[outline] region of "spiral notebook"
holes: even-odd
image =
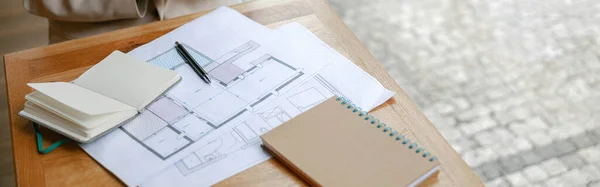
[[[438,160],[429,152],[372,116],[342,97],[333,97],[292,119],[262,136],[264,147],[292,170],[313,186],[416,186],[435,174],[439,171]]]

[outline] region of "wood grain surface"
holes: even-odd
[[[10,123],[17,184],[23,186],[123,186],[117,178],[86,154],[75,143],[70,143],[46,155],[41,155],[36,152],[32,123],[16,115],[24,106],[24,95],[33,91],[25,84],[29,82],[64,81],[71,81],[114,50],[129,51],[158,37],[204,14],[198,13],[173,19],[125,29],[94,36],[8,54],[4,56],[5,60]],[[396,129],[405,132],[439,158],[441,165],[441,171],[436,178],[427,181],[426,186],[483,186],[482,182],[446,141],[429,121],[401,89],[381,65],[332,10],[325,0],[262,0],[231,6],[253,20],[273,28],[288,22],[299,22],[332,47],[341,53],[377,79],[387,88],[397,93],[393,98],[374,110],[372,114]],[[284,167],[277,160],[271,159],[217,184],[216,186],[306,186],[306,184]],[[60,135],[44,130],[49,137],[45,144],[60,139]]]

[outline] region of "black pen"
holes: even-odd
[[[183,45],[176,41],[176,49],[179,54],[184,60],[195,72],[203,81],[207,83],[211,83],[211,81],[206,72],[193,58],[189,53],[184,47]]]

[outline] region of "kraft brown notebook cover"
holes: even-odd
[[[438,160],[424,149],[395,131],[367,113],[363,112],[343,98],[335,96],[292,119],[262,136],[264,147],[272,153],[291,169],[314,186],[415,186],[422,182],[439,171]]]

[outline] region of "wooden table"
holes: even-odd
[[[123,185],[118,179],[87,155],[75,143],[70,143],[46,155],[41,155],[36,152],[32,123],[16,115],[24,106],[24,95],[33,91],[25,84],[29,82],[71,81],[114,50],[129,51],[158,37],[204,14],[198,13],[192,15],[116,31],[99,35],[4,55],[11,131],[16,177],[16,182],[20,186],[116,186]],[[254,20],[273,28],[282,24],[296,21],[308,28],[320,38],[376,78],[387,88],[396,92],[394,98],[374,110],[373,114],[397,129],[402,129],[440,159],[441,171],[436,179],[430,180],[426,183],[435,186],[482,186],[481,182],[471,169],[451,147],[435,128],[390,76],[383,67],[369,52],[332,10],[325,0],[263,0],[237,5],[232,7]],[[301,180],[291,173],[276,160],[272,159],[221,182],[217,186],[271,186],[306,185]],[[49,134],[45,144],[60,139],[60,135],[46,130],[42,133]]]

